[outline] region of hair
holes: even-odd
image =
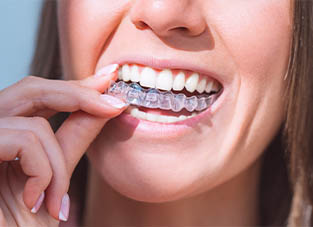
[[[293,0],[293,29],[289,63],[286,76],[287,87],[285,92],[285,111],[286,117],[280,129],[263,154],[264,158],[261,172],[259,197],[261,221],[261,226],[285,226],[292,227],[313,225],[312,219],[313,189],[313,141],[311,137],[313,133],[313,43],[312,35],[313,31],[313,19],[312,15],[313,5],[312,0]],[[59,40],[57,22],[57,1],[46,0],[43,5],[40,24],[38,30],[37,43],[29,74],[49,79],[62,79],[61,58],[59,48]],[[84,204],[85,190],[77,192],[78,185],[85,185],[88,167],[87,159],[85,155],[80,161],[72,176],[70,190],[71,197],[79,201],[80,207],[78,217],[82,217]],[[49,119],[55,131],[69,114],[61,113]]]

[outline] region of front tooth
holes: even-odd
[[[169,91],[172,89],[173,83],[173,76],[171,70],[162,70],[164,71],[160,72],[157,78],[156,83],[156,88]]]
[[[205,91],[208,93],[210,93],[212,89],[213,85],[213,81],[211,81],[209,80],[206,87]]]
[[[148,113],[141,111],[136,107],[131,107],[126,110],[126,111],[136,118],[150,121],[154,122],[167,123],[172,123],[185,120],[192,117],[197,115],[198,114],[194,113],[188,117],[184,115],[180,115],[179,117],[169,116],[163,115],[159,115]],[[131,110],[128,110],[129,109]]]
[[[139,68],[137,65],[133,65],[131,68],[130,75],[130,80],[133,82],[138,82],[140,81],[140,77]]]
[[[156,76],[156,72],[152,69],[149,67],[145,67],[142,72],[141,75],[140,81],[140,85],[143,86],[153,88],[155,88]]]
[[[192,73],[194,74],[190,75],[186,82],[185,87],[187,90],[188,91],[192,93],[193,92],[196,90],[199,78],[199,74],[197,73]]]
[[[168,116],[160,115],[158,117],[158,122],[164,123],[168,123]]]
[[[180,73],[176,75],[173,83],[173,90],[178,91],[180,91],[184,89],[185,83],[185,74],[182,72],[180,72]]]
[[[198,83],[197,88],[196,90],[201,94],[202,93],[203,93],[206,87],[206,78],[204,78]]]
[[[130,67],[127,65],[123,65],[122,70],[122,77],[125,82],[129,81],[130,79],[131,74],[130,73]]]
[[[145,120],[147,119],[147,113],[146,113],[142,111],[138,110],[137,114],[137,118],[139,118]]]
[[[168,116],[168,120],[167,118],[168,123],[173,123],[178,121],[179,119],[176,117],[172,116]]]
[[[146,115],[146,119],[149,121],[157,121],[157,115],[148,113]]]

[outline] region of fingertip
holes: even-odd
[[[58,199],[60,198],[54,195],[51,195],[52,192],[50,191],[51,192],[47,193],[46,200],[46,207],[48,212],[50,216],[54,218],[54,219],[59,221],[59,210],[61,203],[61,199]]]
[[[97,77],[93,76],[85,78],[86,79],[76,81],[72,81],[73,83],[77,83],[81,86],[94,89],[99,91],[101,93],[105,92],[109,88],[112,83],[112,81],[115,82],[118,78],[117,72],[113,72],[113,73],[106,75],[99,76]]]
[[[103,67],[98,70],[97,71],[94,75],[95,78],[98,78],[103,76],[107,76],[117,71],[117,70],[119,66],[118,64],[109,64],[111,65],[107,65]]]
[[[43,191],[40,195],[35,204],[31,210],[32,213],[37,213],[41,206],[45,197],[45,192]]]
[[[101,100],[113,107],[117,109],[122,109],[128,106],[129,106],[129,104],[120,99],[110,95],[105,94],[101,94],[100,97]]]
[[[63,197],[62,198],[61,205],[59,213],[59,219],[62,221],[66,221],[68,220],[70,205],[70,199],[68,193],[65,193]]]
[[[23,200],[25,205],[32,213],[37,212],[41,204],[40,203],[40,199],[42,192],[40,192],[36,190],[31,189],[30,185],[28,184],[27,183],[29,182],[26,182],[26,184],[24,188],[23,195]],[[41,202],[42,204],[42,201]]]

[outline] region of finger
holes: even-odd
[[[15,157],[19,157],[21,167],[25,175],[29,176],[24,187],[23,195],[23,199],[26,206],[31,210],[35,205],[41,194],[48,186],[52,177],[52,170],[47,156],[38,138],[35,134],[30,131],[26,130],[22,130],[8,129],[0,128],[0,159],[3,161],[10,161],[15,159]]]
[[[0,117],[13,116],[33,116],[33,114],[43,109],[49,109],[58,112],[74,112],[80,110],[101,117],[107,117],[107,111],[116,111],[116,107],[108,104],[101,94],[109,85],[111,80],[116,80],[117,78],[116,66],[114,71],[97,77],[93,76],[80,81],[72,81],[50,80],[37,77],[29,76],[20,81],[12,86],[0,91]]]
[[[63,152],[60,146],[50,125],[46,119],[37,117],[30,118],[18,117],[0,118],[0,128],[6,128],[20,130],[24,130],[31,131],[38,139],[42,145],[44,151],[47,155],[52,171],[52,178],[50,183],[46,191],[46,204],[48,211],[55,219],[59,220],[59,215],[61,203],[63,196],[67,193],[69,186],[69,181],[70,179],[67,170]]]
[[[71,80],[71,82],[76,83],[82,86],[94,89],[102,93],[107,90],[111,83],[109,82],[114,81],[118,78],[118,74],[117,70],[119,66],[118,64],[113,64],[111,65],[105,66],[105,67],[101,69],[94,75],[83,80]],[[105,80],[105,84],[104,85],[98,82],[99,79]],[[108,75],[109,75],[112,74],[113,76],[112,78],[108,78],[107,74]]]
[[[42,109],[44,110],[40,110],[36,112],[35,112],[30,116],[32,117],[36,117],[34,116],[42,117],[48,119],[52,116],[56,114],[58,112],[53,110],[47,109]]]
[[[0,226],[3,227],[8,227],[6,219],[3,212],[1,208],[0,209]]]
[[[61,126],[56,133],[56,136],[63,151],[69,174],[72,174],[78,162],[86,151],[89,146],[100,132],[107,121],[118,115],[113,115],[109,118],[99,118],[80,111],[71,114],[67,119]]]

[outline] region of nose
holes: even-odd
[[[175,33],[179,33],[184,35],[193,36],[197,36],[203,33],[206,28],[206,23],[204,18],[201,12],[201,1],[193,0],[136,0],[131,8],[130,15],[131,20],[134,25],[139,29],[150,29],[157,35],[161,37],[169,37]]]

